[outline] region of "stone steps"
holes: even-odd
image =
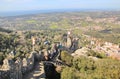
[[[32,71],[26,75],[23,79],[45,79],[44,67],[42,62],[38,63],[37,63],[34,68],[33,71]]]

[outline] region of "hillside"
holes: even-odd
[[[0,79],[10,79],[9,77],[13,78],[14,79],[18,78],[23,79],[28,78],[28,79],[33,78],[38,79],[36,78],[41,78],[46,76],[47,79],[119,79],[120,77],[119,72],[120,74],[120,19],[119,15],[120,17],[119,11],[115,11],[105,12],[99,11],[101,12],[78,12],[56,13],[50,13],[31,15],[23,16],[5,17],[1,17],[0,20],[1,24],[0,25],[0,73]],[[7,70],[8,72],[5,71]]]
[[[1,28],[0,27],[0,32],[11,33],[12,31],[12,30]]]

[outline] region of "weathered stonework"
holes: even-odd
[[[67,40],[67,48],[70,48],[72,44],[72,41],[70,37],[68,37]]]
[[[28,73],[28,71],[32,70],[34,66],[35,62],[34,58],[35,60],[35,53],[30,53],[30,56],[27,58],[23,58],[23,60],[22,60],[19,58],[18,57],[16,61],[14,61],[11,59],[6,59],[8,58],[4,59],[2,67],[0,69],[0,79],[22,79],[23,75],[27,73]]]

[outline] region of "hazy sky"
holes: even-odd
[[[5,11],[13,11],[28,10],[40,10],[55,9],[120,9],[120,0],[0,0],[0,12]]]

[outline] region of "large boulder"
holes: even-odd
[[[82,48],[77,50],[73,53],[70,55],[75,56],[82,56],[80,55],[84,56],[87,56],[88,48],[84,47]]]

